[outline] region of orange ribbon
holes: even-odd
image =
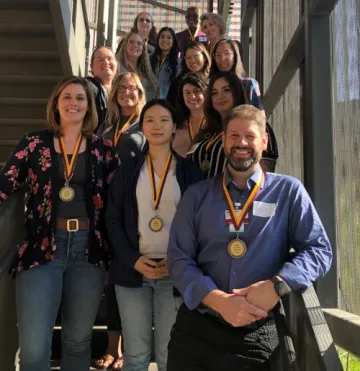
[[[225,179],[226,175],[223,171],[222,188],[223,192],[227,203],[231,218],[232,222],[234,226],[235,230],[239,230],[243,222],[245,216],[256,197],[259,191],[262,181],[263,177],[263,173],[260,168],[261,173],[259,180],[255,184],[246,202],[238,216],[237,214],[234,205],[231,199],[230,195],[226,186]]]
[[[195,134],[193,133],[192,122],[191,116],[190,116],[188,125],[189,133],[189,135],[192,142],[194,138],[197,133],[198,133],[202,126],[205,119],[205,115],[202,115],[202,117],[199,122],[197,126],[197,129]]]
[[[83,136],[84,135],[80,134],[75,145],[74,151],[71,157],[70,163],[67,154],[66,145],[63,137],[60,137],[59,140],[60,147],[62,154],[64,162],[65,171],[64,172],[66,181],[69,182],[73,175],[73,174],[75,167],[75,161],[77,157],[79,151]]]
[[[147,156],[147,164],[149,172],[152,191],[152,197],[155,210],[157,210],[160,202],[163,190],[167,176],[169,171],[172,158],[172,153],[170,153],[166,161],[162,174],[160,181],[159,189],[157,190],[156,191],[156,186],[153,165],[149,153]]]
[[[124,133],[131,123],[132,120],[136,112],[134,112],[129,118],[121,129],[120,131],[119,128],[120,122],[117,123],[116,129],[114,133],[114,137],[113,142],[115,147],[117,147],[119,140],[122,134]]]

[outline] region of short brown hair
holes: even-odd
[[[121,74],[115,78],[112,85],[112,89],[110,95],[108,99],[107,108],[107,112],[105,121],[107,126],[116,125],[120,121],[121,115],[121,108],[117,101],[117,95],[119,87],[125,78],[131,78],[135,81],[138,91],[139,97],[139,101],[135,109],[136,115],[137,120],[140,116],[141,111],[144,106],[146,101],[145,92],[144,88],[139,77],[136,73],[130,72],[125,73]]]
[[[223,131],[226,132],[229,124],[233,119],[238,118],[255,122],[258,126],[261,134],[264,134],[266,131],[266,119],[262,111],[251,105],[245,104],[238,106],[234,107],[226,116],[223,121]]]
[[[46,111],[46,117],[49,129],[53,132],[55,136],[61,136],[60,121],[60,115],[57,106],[59,97],[62,92],[68,85],[72,84],[76,84],[80,85],[84,88],[86,96],[88,103],[88,110],[85,115],[83,122],[82,131],[83,135],[90,138],[92,134],[98,123],[98,117],[94,98],[92,90],[88,82],[85,78],[81,77],[72,76],[62,79],[56,86],[52,92],[48,101]]]

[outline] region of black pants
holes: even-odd
[[[122,333],[122,329],[121,320],[118,307],[115,290],[115,286],[113,284],[109,283],[108,284],[106,288],[106,307],[107,325],[108,331],[117,332],[120,336]]]
[[[202,314],[195,310],[191,311],[183,304],[179,310],[176,322],[172,330],[169,345],[167,371],[226,371],[270,371],[279,343],[274,320],[269,318],[250,327],[244,327],[236,328],[220,322],[213,317]]]

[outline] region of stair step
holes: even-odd
[[[0,97],[17,98],[44,98],[48,99],[52,91],[55,86],[64,76],[44,76],[22,75],[0,75]]]
[[[47,120],[11,119],[0,119],[0,125],[1,139],[6,140],[18,140],[28,132],[36,131],[45,129],[47,126]]]
[[[31,98],[0,98],[0,107],[1,117],[3,118],[26,119],[30,118],[35,119],[45,119],[46,115],[46,109],[47,99]]]
[[[8,51],[0,50],[0,75],[39,75],[61,75],[63,74],[59,53],[50,51],[18,51],[10,50]]]
[[[48,23],[52,19],[50,11],[48,7],[43,9],[28,9],[24,8],[18,9],[9,8],[9,7],[5,8],[5,6],[1,5],[0,14],[0,23],[15,23],[19,24],[23,23],[40,24]],[[31,4],[31,0],[26,2]]]
[[[46,9],[49,7],[48,2],[48,0],[1,0],[1,5],[2,9]]]
[[[32,36],[54,36],[54,29],[51,23],[42,24],[20,23],[16,23],[10,22],[12,23],[0,23],[0,33],[4,36],[23,36],[27,37],[31,35]],[[48,20],[51,21],[51,19]]]
[[[14,148],[18,142],[18,140],[2,140],[1,138],[0,143],[0,162],[5,162]]]

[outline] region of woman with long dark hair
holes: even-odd
[[[181,80],[185,74],[191,72],[196,73],[200,73],[206,78],[209,76],[211,63],[211,59],[209,54],[205,46],[201,43],[196,41],[191,41],[187,46],[184,51],[182,60],[181,69],[177,78],[172,81],[168,93],[167,100],[175,107],[177,99],[179,92],[179,87]]]
[[[160,91],[159,98],[166,99],[171,81],[175,79],[178,73],[179,66],[179,62],[177,46],[177,41],[175,33],[173,29],[169,27],[163,27],[158,34],[156,47],[150,58],[152,69],[157,79]]]
[[[165,100],[157,99],[147,103],[141,113],[139,125],[148,142],[148,150],[145,154],[123,161],[115,175],[108,197],[107,228],[114,254],[111,270],[122,320],[124,339],[124,369],[130,371],[148,371],[152,348],[152,329],[154,324],[154,340],[155,358],[159,371],[166,371],[167,349],[171,329],[177,313],[178,305],[174,297],[173,285],[168,276],[167,265],[167,250],[170,227],[181,196],[189,185],[202,179],[202,173],[194,163],[177,155],[171,148],[172,139],[176,129],[176,119],[174,110]]]
[[[173,149],[182,156],[185,157],[192,145],[199,132],[206,127],[206,120],[204,110],[205,97],[208,86],[208,79],[201,74],[197,73],[187,73],[180,82],[178,99],[176,103],[176,108],[178,124],[173,143]]]

